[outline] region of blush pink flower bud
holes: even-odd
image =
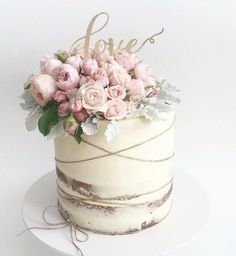
[[[87,117],[88,119],[88,114],[86,110],[83,108],[81,110],[77,112],[73,112],[73,115],[76,121],[80,123],[86,121]]]
[[[85,60],[82,65],[83,70],[87,75],[92,76],[94,72],[98,69],[98,64],[96,60],[91,58],[86,60]]]
[[[104,115],[106,119],[111,120],[117,120],[121,119],[125,117],[127,113],[127,106],[125,102],[126,101],[120,100],[109,100],[107,103],[108,107],[107,110]]]
[[[98,68],[92,75],[92,79],[96,80],[94,81],[98,81],[100,82],[105,86],[109,84],[109,81],[107,73],[105,69],[103,68]]]
[[[121,100],[125,98],[126,94],[126,88],[124,86],[118,85],[114,85],[116,86],[112,86],[108,88],[108,96],[110,99],[114,99]]]
[[[70,98],[69,105],[69,109],[73,112],[77,112],[81,110],[82,108],[82,101],[80,99],[72,98],[71,100]]]
[[[67,96],[65,92],[61,90],[58,90],[54,93],[53,98],[56,102],[60,103],[67,100]]]
[[[132,97],[138,97],[136,98],[143,97],[145,95],[144,82],[140,79],[132,79],[128,86],[127,85],[128,95],[130,95]]]
[[[75,132],[76,128],[72,123],[69,123],[66,128],[66,131],[68,134],[73,136]]]
[[[77,70],[72,66],[68,64],[62,64],[61,66],[55,69],[54,74],[57,86],[61,89],[65,91],[75,88],[78,86],[80,78]]]
[[[156,97],[158,93],[158,92],[157,88],[152,88],[150,93],[149,96],[150,97]]]
[[[67,101],[65,101],[61,103],[58,107],[58,115],[61,117],[66,117],[69,113],[69,102]]]

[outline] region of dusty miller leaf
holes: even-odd
[[[83,132],[87,135],[92,135],[96,134],[98,129],[97,128],[97,119],[94,117],[89,117],[85,122],[81,123],[81,125]]]
[[[117,135],[119,131],[119,127],[117,122],[113,120],[114,121],[110,121],[108,124],[104,133],[106,142],[110,142],[114,137],[115,136]]]

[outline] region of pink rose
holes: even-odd
[[[83,108],[78,112],[74,112],[73,115],[76,121],[80,123],[84,122],[88,118],[88,114],[86,110]]]
[[[69,123],[66,128],[66,131],[68,134],[73,136],[75,132],[76,129],[76,125],[75,127],[72,123]]]
[[[80,99],[72,98],[71,100],[70,98],[69,105],[69,109],[73,112],[77,112],[81,110],[82,108],[82,101]]]
[[[124,68],[120,66],[113,66],[109,71],[109,79],[111,84],[114,85],[120,84],[121,85],[126,85],[131,81],[131,77],[130,76]]]
[[[127,85],[128,95],[130,95],[132,97],[141,97],[145,95],[144,82],[140,79],[132,79],[128,86]]]
[[[138,60],[135,54],[130,54],[127,52],[123,50],[117,50],[115,54],[115,58],[118,63],[127,71],[133,70],[135,66],[138,62]]]
[[[52,58],[48,60],[43,64],[45,65],[41,65],[41,73],[50,74],[48,75],[53,75],[53,71],[57,68],[62,65],[62,62],[56,59]]]
[[[79,72],[80,70],[80,66],[82,59],[81,61],[81,56],[77,55],[73,56],[72,56],[68,58],[67,57],[66,63],[71,65],[72,66]]]
[[[59,103],[64,101],[67,100],[67,96],[65,92],[61,90],[58,90],[54,93],[53,98],[54,100]]]
[[[99,81],[100,82],[105,86],[109,84],[109,81],[107,73],[105,69],[103,68],[99,68],[92,74],[92,78],[96,81]]]
[[[82,85],[79,90],[80,95],[82,96],[82,100],[83,106],[85,109],[91,110],[95,110],[97,111],[101,109],[107,100],[107,95],[105,90],[102,84],[98,82],[93,82],[91,81],[86,84]]]
[[[57,89],[55,80],[49,75],[45,74],[41,74],[36,76],[31,76],[30,79],[31,91],[32,95],[37,103],[42,106],[44,106],[51,98],[52,100],[53,95],[56,90]]]
[[[152,70],[150,66],[142,64],[143,63],[139,63],[139,65],[138,63],[134,69],[134,72],[136,79],[140,79],[144,81],[145,83],[150,85],[151,84],[155,84],[155,81],[153,77],[152,76]]]
[[[87,75],[92,76],[92,75],[98,68],[98,64],[96,60],[91,58],[86,60],[85,60],[82,65],[83,70]]]
[[[61,89],[65,91],[67,91],[69,90],[77,87],[80,79],[79,75],[76,69],[72,66],[68,64],[62,64],[61,66],[55,69],[54,74],[56,81],[57,86]]]
[[[127,106],[125,102],[126,101],[120,100],[108,100],[107,104],[108,106],[106,113],[105,111],[104,117],[109,120],[117,120],[121,119],[125,117],[127,113]]]
[[[68,101],[65,101],[61,103],[58,107],[58,114],[60,117],[64,117],[68,115],[69,113],[69,105]]]
[[[110,99],[114,99],[121,100],[125,98],[126,94],[126,88],[124,86],[118,85],[114,85],[116,86],[112,86],[108,88],[108,96]]]

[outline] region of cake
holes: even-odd
[[[104,132],[107,121],[99,121],[99,132],[93,136],[83,136],[83,141],[79,144],[70,136],[62,136],[55,139],[55,150],[57,177],[57,181],[59,189],[59,205],[64,217],[69,213],[74,223],[77,223],[81,228],[92,231],[105,234],[126,234],[139,231],[160,222],[166,218],[171,208],[171,197],[173,176],[172,169],[172,163],[174,148],[174,114],[170,114],[168,118],[164,121],[152,122],[143,118],[138,118],[119,121],[120,132],[109,144],[104,141]],[[115,154],[107,155],[107,152],[118,152],[129,147],[133,148],[120,152],[119,155]],[[100,158],[94,159],[92,158],[100,156]],[[99,149],[104,148],[106,151]]]
[[[100,39],[93,48],[89,44],[92,33],[92,26],[99,14],[92,19],[83,42],[78,41],[69,49],[60,50],[52,55],[46,55],[41,59],[40,68],[40,74],[30,76],[26,82],[22,97],[24,101],[20,106],[29,112],[26,121],[26,128],[31,131],[37,128],[45,137],[54,139],[58,198],[58,209],[63,218],[79,228],[99,233],[116,235],[134,233],[152,226],[164,220],[171,210],[172,201],[175,118],[175,109],[180,100],[176,96],[177,89],[169,84],[166,80],[155,78],[151,68],[140,60],[137,55],[131,52],[132,39],[125,48],[113,48],[113,41],[104,47],[99,47]],[[160,32],[147,39],[138,50],[148,41],[153,42],[153,37],[160,34]]]

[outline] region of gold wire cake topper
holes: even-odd
[[[82,37],[78,39],[72,44],[71,49],[75,48],[80,41],[84,39],[84,54],[85,58],[89,56],[89,50],[90,46],[91,36],[104,29],[107,25],[109,21],[109,14],[105,12],[101,12],[94,16],[89,23],[88,27],[87,28],[85,36]],[[137,46],[138,42],[138,40],[134,38],[130,40],[129,40],[125,45],[124,40],[120,40],[119,45],[118,43],[117,49],[125,50],[129,53],[132,54],[132,53],[136,53],[142,49],[144,45],[148,42],[152,44],[156,43],[155,42],[155,37],[160,35],[164,32],[164,28],[162,28],[160,32],[156,33],[144,40],[142,44],[139,46]],[[114,42],[113,38],[108,38],[107,42],[103,39],[96,41],[94,48],[97,53],[101,53],[105,51],[106,49],[109,51],[109,55],[114,55],[115,48],[114,50]],[[97,30],[93,31],[93,27],[96,21],[99,17],[100,16],[105,16],[106,19],[104,24],[99,28]]]

